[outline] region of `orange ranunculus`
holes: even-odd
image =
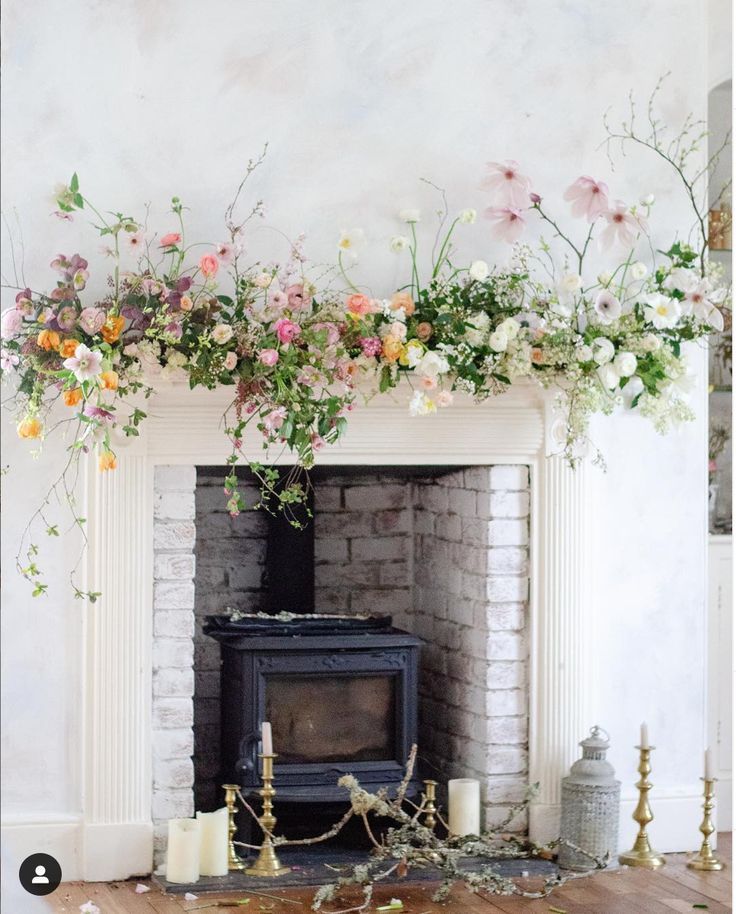
[[[63,397],[65,405],[71,407],[75,406],[83,399],[83,393],[81,388],[68,389],[63,391]]]
[[[391,310],[397,310],[402,307],[407,317],[412,316],[415,310],[415,303],[410,293],[405,291],[395,292],[391,299]]]
[[[56,350],[59,348],[61,342],[59,333],[52,330],[43,330],[38,333],[37,342],[38,346],[47,351]]]
[[[390,362],[396,362],[404,351],[404,345],[402,341],[390,334],[384,338],[382,350],[383,357]]]
[[[113,452],[109,450],[105,450],[99,455],[98,465],[101,472],[107,471],[115,469],[117,465],[115,456]]]
[[[77,348],[79,345],[79,341],[72,338],[67,338],[61,342],[59,349],[60,355],[64,358],[70,358],[74,356]]]
[[[111,344],[117,341],[124,326],[125,322],[125,317],[110,315],[106,320],[101,331],[103,338],[107,343]]]
[[[17,433],[20,438],[38,438],[41,436],[42,428],[42,422],[35,416],[26,416],[19,424],[17,428]]]
[[[119,377],[117,372],[113,370],[109,370],[101,373],[99,377],[100,385],[107,390],[117,390],[119,383]]]

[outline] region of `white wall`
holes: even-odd
[[[667,117],[706,113],[706,3],[633,0],[605,5],[579,0],[527,3],[498,0],[409,0],[405,3],[324,1],[309,5],[298,0],[181,2],[6,0],[4,11],[4,208],[17,209],[25,237],[25,274],[37,288],[54,281],[47,262],[59,251],[89,253],[95,290],[103,289],[97,239],[78,219],[71,227],[50,217],[49,189],[78,169],[85,192],[101,206],[141,213],[149,199],[159,217],[174,193],[192,207],[193,234],[218,241],[222,214],[247,160],[269,139],[270,153],[252,188],[267,201],[268,223],[292,235],[309,229],[308,252],[318,260],[332,261],[340,228],[364,225],[371,241],[362,273],[377,293],[390,292],[397,277],[395,258],[386,252],[385,238],[397,228],[392,218],[399,205],[418,204],[429,212],[436,199],[418,177],[428,177],[448,188],[453,208],[485,205],[477,187],[486,159],[517,157],[550,203],[578,173],[608,174],[600,115],[612,104],[622,111],[630,86],[644,99],[661,73],[673,70],[662,101]],[[674,438],[659,439],[639,421],[624,418],[600,427],[599,436],[610,466],[599,493],[599,587],[590,607],[599,623],[602,647],[600,719],[615,739],[614,761],[625,781],[633,778],[633,745],[639,720],[648,717],[659,748],[654,779],[661,793],[695,792],[704,728],[703,639],[705,516],[703,399],[699,396],[700,419]],[[56,543],[48,565],[55,587],[50,597],[34,602],[9,565],[22,517],[50,480],[53,453],[32,465],[11,431],[2,461],[13,465],[4,503],[4,815],[47,819],[53,814],[74,816],[81,807],[78,742],[80,730],[79,614],[57,571],[70,560],[64,543]],[[670,177],[653,158],[634,156],[610,179],[614,195],[631,201],[652,190],[658,197],[656,224],[664,244],[672,227],[690,225],[685,206]],[[486,241],[483,225],[468,233],[467,255],[499,260],[506,252]],[[285,248],[278,235],[264,226],[247,242],[254,255]],[[162,216],[155,227],[167,231],[172,224]],[[5,250],[3,273],[12,271]]]

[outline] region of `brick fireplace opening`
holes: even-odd
[[[319,467],[314,473],[314,592],[316,612],[376,613],[392,615],[394,625],[423,639],[420,680],[419,749],[425,775],[443,782],[452,777],[477,777],[481,782],[485,822],[489,827],[506,816],[509,805],[521,799],[528,782],[529,679],[528,634],[530,489],[528,468],[522,464],[466,467]],[[155,470],[154,575],[154,758],[153,813],[159,859],[166,818],[221,806],[220,646],[202,632],[204,617],[230,607],[250,612],[265,606],[267,518],[262,512],[246,512],[233,519],[226,513],[221,467],[161,467]],[[523,831],[527,822],[517,821],[514,828]]]

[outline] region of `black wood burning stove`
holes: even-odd
[[[336,785],[341,774],[352,773],[365,785],[396,787],[401,780],[409,752],[417,737],[417,702],[419,639],[390,625],[390,617],[270,616],[259,614],[231,622],[211,616],[205,631],[222,643],[222,722],[223,776],[241,784],[245,793],[253,794],[261,786],[258,757],[261,722],[268,719],[272,724],[274,749],[278,756],[275,771],[280,801],[313,802],[345,801],[345,791]]]

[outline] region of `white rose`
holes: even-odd
[[[389,243],[390,250],[395,253],[399,253],[407,249],[410,244],[410,240],[405,236],[397,235],[392,237]]]
[[[400,211],[398,215],[400,220],[406,223],[410,224],[419,222],[421,218],[420,210],[415,208],[405,208]]]
[[[449,364],[445,358],[435,351],[427,351],[417,364],[416,370],[419,375],[430,377],[436,377],[449,371]]]
[[[478,347],[483,345],[490,326],[490,319],[485,312],[477,312],[469,317],[467,321],[468,326],[464,334],[464,339],[472,346]]]
[[[613,361],[613,366],[621,377],[629,377],[635,373],[637,365],[637,358],[632,352],[624,351],[620,351],[615,357]]]
[[[233,335],[233,329],[230,325],[224,324],[217,324],[212,331],[212,337],[216,343],[223,345],[230,341]]]
[[[661,340],[655,334],[649,333],[641,337],[641,345],[645,352],[653,352],[658,350],[661,346]]]
[[[499,327],[489,336],[489,346],[496,352],[504,352],[508,345],[509,339],[506,333]]]
[[[255,286],[259,288],[264,289],[268,288],[271,284],[273,280],[273,275],[263,272],[255,276],[253,281]]]
[[[608,338],[600,337],[593,340],[593,358],[598,365],[603,365],[609,362],[613,359],[615,352],[615,348],[612,342]]]
[[[611,390],[618,386],[620,380],[620,376],[612,364],[608,363],[601,366],[598,370],[598,376],[601,382],[606,389]]]
[[[518,335],[520,328],[519,323],[513,318],[507,318],[500,324],[498,329],[503,331],[511,339],[515,339]]]
[[[486,279],[489,273],[488,264],[482,260],[476,260],[471,263],[468,271],[471,278],[477,281],[482,281]]]
[[[461,211],[458,217],[458,221],[463,224],[472,224],[476,221],[477,213],[475,209],[469,208]]]
[[[588,362],[593,360],[593,352],[591,347],[587,345],[582,345],[577,349],[576,353],[578,361],[584,362]]]
[[[566,295],[573,295],[582,288],[582,278],[579,274],[571,273],[566,273],[561,278],[558,284],[558,289],[561,294]]]
[[[632,264],[630,268],[630,273],[635,280],[640,280],[646,277],[649,271],[647,265],[639,261]]]

